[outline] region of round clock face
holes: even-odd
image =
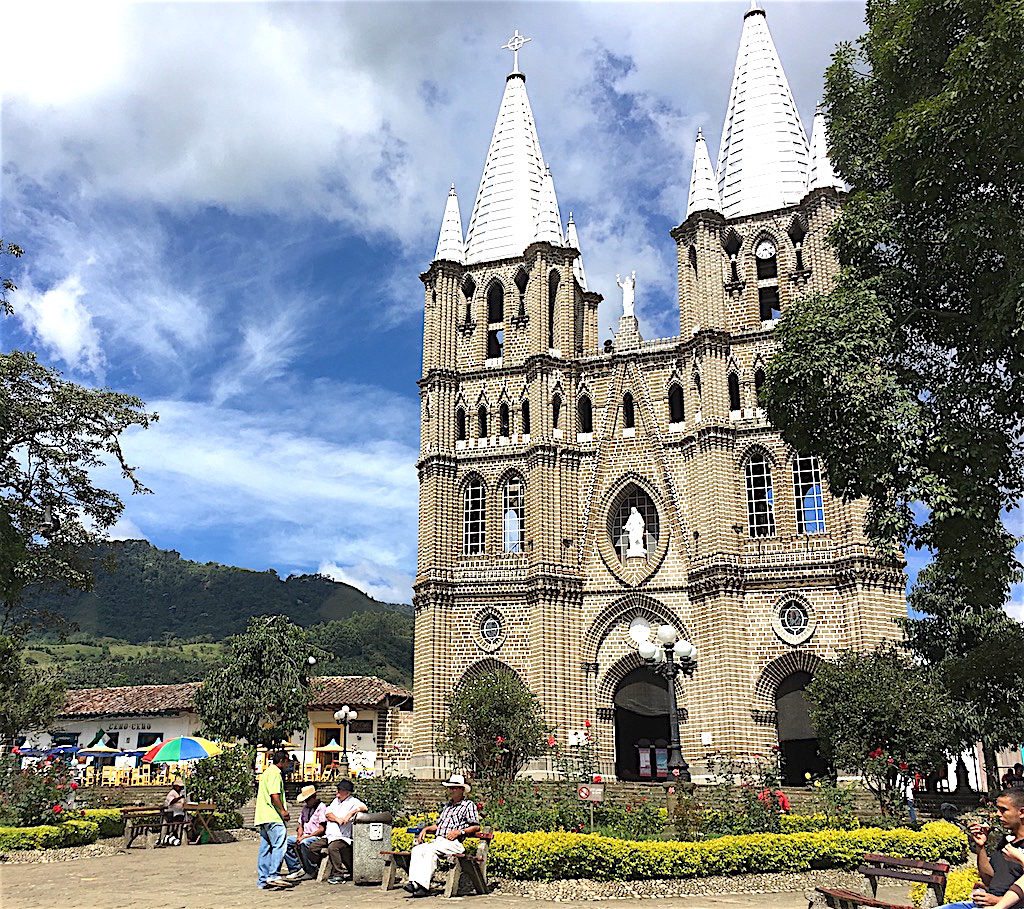
[[[776,246],[772,241],[767,239],[761,241],[757,246],[755,250],[755,255],[761,259],[770,259],[776,255]]]

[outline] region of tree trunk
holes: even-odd
[[[1002,790],[997,760],[997,752],[990,740],[983,739],[981,741],[986,774],[986,782],[989,792],[993,794]]]

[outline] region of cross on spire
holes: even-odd
[[[513,73],[519,73],[519,52],[526,43],[532,41],[532,38],[522,36],[516,28],[514,34],[502,48],[512,51],[513,55]]]

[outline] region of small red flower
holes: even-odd
[[[484,808],[484,803],[481,801],[476,803],[476,808],[477,806],[478,811],[482,811]]]
[[[897,768],[901,771],[905,771],[909,770],[909,766],[907,762],[900,762]]]
[[[895,763],[893,757],[892,759],[891,757],[887,759],[887,763],[890,765],[894,764]]]
[[[504,736],[498,735],[496,738],[496,743],[500,745],[500,744],[504,744],[505,740]]]
[[[625,811],[627,812],[631,812],[632,810],[632,806],[630,805],[626,805],[625,807]]]
[[[585,728],[590,728],[591,726],[591,721],[587,720],[586,720],[584,724]]]
[[[77,782],[73,782],[69,785],[72,790],[76,790],[79,788],[79,784]]]
[[[549,747],[556,747],[556,739],[553,735],[549,735],[547,739],[547,743]]]
[[[504,799],[503,798],[499,798],[498,803],[500,806],[504,806],[506,803]]]
[[[63,809],[60,804],[55,804],[52,808],[53,813],[57,814],[61,813]]]

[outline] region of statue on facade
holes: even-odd
[[[504,552],[509,553],[518,553],[522,552],[522,548],[520,518],[517,512],[514,508],[510,508],[505,511],[503,521]]]
[[[630,515],[624,525],[624,529],[628,536],[628,546],[626,554],[626,558],[641,557],[646,557],[647,553],[645,542],[645,520],[635,506],[631,508]]]
[[[623,315],[629,317],[634,317],[636,274],[634,270],[630,275],[623,279],[617,273],[616,278],[618,286],[622,289],[623,297]]]

